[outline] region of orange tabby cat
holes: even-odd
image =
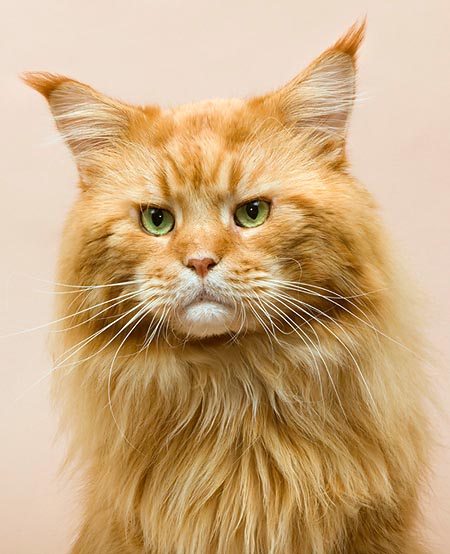
[[[69,459],[84,471],[84,518],[72,554],[416,554],[424,552],[417,537],[418,487],[424,470],[427,428],[422,403],[426,385],[417,355],[418,342],[405,279],[398,272],[371,196],[349,173],[345,152],[345,136],[355,91],[355,56],[363,35],[363,26],[356,26],[298,76],[276,92],[256,98],[208,101],[166,110],[154,106],[136,107],[111,99],[72,79],[43,73],[28,74],[25,80],[47,98],[59,129],[77,159],[81,191],[66,224],[60,258],[58,315],[61,331],[56,342],[55,394],[70,441]]]

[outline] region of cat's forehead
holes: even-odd
[[[152,171],[163,194],[168,197],[185,196],[188,191],[198,196],[203,192],[208,195],[210,200],[234,193],[245,182],[256,179],[262,165],[245,153],[258,123],[247,111],[243,100],[214,100],[180,107],[166,114],[168,131],[163,140],[153,152]]]
[[[158,192],[168,199],[175,200],[182,204],[203,198],[210,203],[218,202],[235,193],[242,187],[244,180],[248,180],[250,171],[246,170],[245,163],[241,160],[236,152],[226,147],[223,140],[219,135],[204,130],[194,138],[188,138],[176,136],[159,149],[156,155],[156,163],[152,163],[152,181],[149,185],[151,190]]]
[[[179,131],[191,132],[196,130],[200,127],[208,126],[215,127],[218,131],[222,125],[228,123],[232,120],[241,117],[248,109],[247,102],[241,99],[231,98],[227,99],[220,99],[206,100],[177,106],[171,109],[165,111],[165,115],[172,119],[174,123],[174,130]]]

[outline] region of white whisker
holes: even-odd
[[[109,341],[97,352],[87,357],[72,363],[68,364],[65,363],[93,340],[103,333],[108,329],[116,324],[128,315],[146,303],[145,299],[135,306],[96,332],[70,348],[55,360],[56,365],[52,370],[56,370],[64,365],[78,365],[79,363],[87,361],[95,356],[106,348],[115,338],[115,336]],[[61,357],[74,350],[71,354],[60,361]]]
[[[314,353],[304,339],[307,338],[311,344],[311,345],[316,351],[323,364],[331,383],[332,387],[344,416],[347,418],[341,399],[328,366],[320,350],[321,346],[320,340],[313,326],[303,317],[299,314],[297,314],[312,330],[319,345],[315,345],[311,338],[286,314],[283,313],[278,307],[268,300],[266,299],[263,301],[271,303],[270,304],[288,324],[301,339],[309,351],[319,379],[319,384],[321,392],[322,400],[324,403],[323,387],[320,370]],[[281,302],[286,307],[288,307],[279,297],[273,296],[269,294],[269,295]]]
[[[328,301],[341,309],[371,329],[376,333],[392,342],[398,346],[417,356],[415,352],[400,342],[386,334],[376,327],[375,327],[370,319],[360,307],[350,300],[363,297],[386,290],[387,289],[378,289],[368,293],[350,296],[343,296],[324,288],[311,285],[299,285],[292,283],[280,281],[276,281],[281,288],[293,290],[314,296],[320,297]],[[364,320],[340,303],[336,302],[336,299],[341,299],[346,301],[365,317],[367,321]],[[308,290],[308,287],[314,287],[331,293],[335,296],[329,296],[323,295],[315,291]]]
[[[350,349],[342,340],[339,336],[335,333],[317,317],[312,314],[300,306],[299,303],[317,311],[322,315],[330,320],[341,329],[341,330],[350,341],[350,338],[346,330],[337,321],[327,314],[316,308],[297,299],[293,299],[286,295],[282,295],[285,301],[292,304],[311,317],[333,336],[344,348],[352,360],[359,374],[369,396],[376,413],[378,413],[378,408],[362,371],[354,355]]]
[[[30,328],[10,333],[6,335],[1,335],[0,339],[16,336],[30,332],[32,332],[46,328],[61,322],[75,317],[81,314],[96,308],[115,301],[121,298],[124,299],[130,298],[139,294],[139,291],[133,291],[124,295],[110,299],[106,301],[88,307],[53,321]],[[53,332],[59,332],[76,327],[85,323],[96,317],[96,315],[77,325]],[[98,313],[102,313],[107,310],[116,305],[117,304],[113,304],[113,305]]]
[[[127,324],[122,327],[120,333],[124,331],[132,322],[137,321],[131,328],[125,336],[118,347],[112,359],[109,370],[108,376],[107,389],[108,403],[112,418],[120,434],[127,444],[142,455],[145,455],[142,451],[130,442],[121,428],[114,413],[112,404],[111,383],[113,368],[119,352],[125,342],[133,331],[142,321],[148,313],[148,307],[144,306]]]

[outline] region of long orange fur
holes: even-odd
[[[427,447],[427,423],[423,406],[426,384],[419,359],[421,346],[407,281],[397,266],[371,196],[349,173],[345,152],[346,128],[355,92],[355,57],[365,29],[356,25],[294,80],[272,94],[246,100],[209,101],[166,110],[154,106],[134,107],[112,99],[66,77],[40,73],[27,74],[26,81],[47,98],[58,127],[75,156],[80,175],[80,194],[66,222],[59,263],[57,313],[61,332],[55,342],[54,396],[60,410],[62,427],[70,439],[69,461],[83,472],[83,519],[71,554],[423,554],[418,531],[418,490],[424,471]],[[221,333],[220,321],[187,328],[180,305],[201,280],[185,262],[200,252],[213,256],[216,264],[206,277],[236,306]],[[149,205],[170,209],[177,216],[174,230],[165,237],[150,236],[139,225],[140,210]],[[235,207],[256,198],[272,203],[268,221],[254,229],[242,229],[233,223]]]

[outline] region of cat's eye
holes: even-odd
[[[234,215],[235,223],[239,226],[247,228],[256,227],[264,223],[269,215],[270,209],[270,205],[268,202],[261,200],[254,200],[239,206]]]
[[[174,227],[175,223],[174,216],[167,210],[155,207],[147,207],[141,210],[141,223],[145,230],[151,234],[159,236],[168,234]]]

